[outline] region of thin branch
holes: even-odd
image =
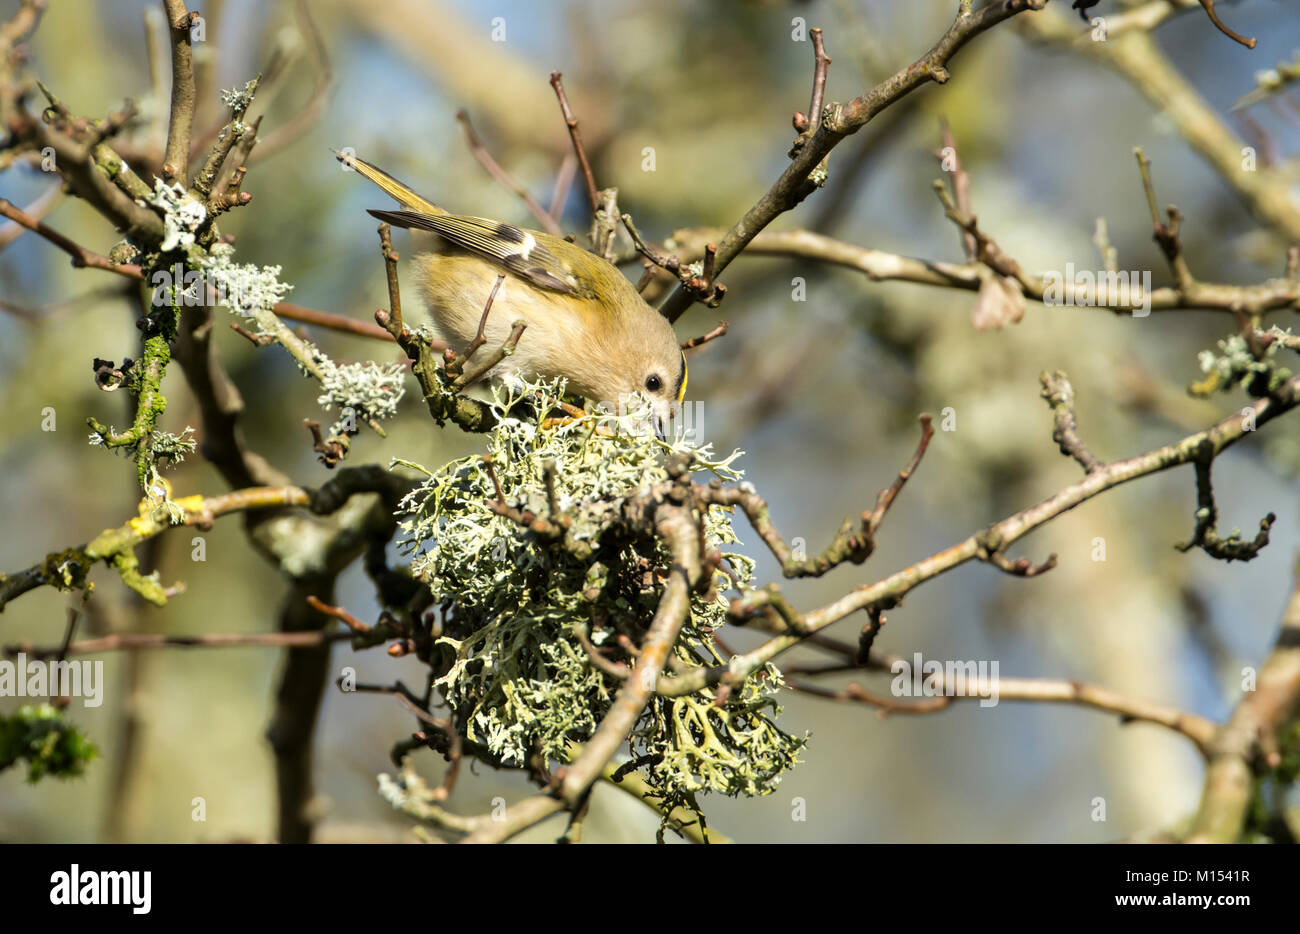
[[[596,213],[601,203],[591,166],[582,142],[577,120],[572,113],[562,82],[562,73],[554,70],[550,76],[550,82],[556,94],[571,140],[574,152],[581,168],[586,186],[592,213]]]
[[[164,155],[163,172],[172,179],[184,183],[188,177],[188,164],[196,97],[193,67],[190,29],[199,14],[187,10],[185,0],[162,0],[172,49],[172,81],[170,118]]]
[[[49,188],[19,212],[35,222],[39,222],[60,204],[63,195],[62,184],[53,184]],[[15,221],[0,230],[0,251],[4,250],[25,232],[32,229],[26,224]],[[11,205],[6,199],[0,199],[0,205]],[[6,212],[4,216],[9,216]]]
[[[1215,10],[1215,0],[1200,0],[1201,5],[1215,26],[1223,33],[1239,43],[1252,50],[1257,46],[1257,39],[1244,37],[1234,31],[1221,21]]]
[[[716,245],[711,242],[704,244],[701,250],[702,257],[697,274],[694,270],[694,266],[682,264],[676,256],[663,253],[646,243],[634,223],[630,214],[624,213],[620,216],[636,250],[654,265],[664,269],[676,277],[683,288],[687,289],[697,301],[701,301],[711,308],[716,308],[726,296],[726,286],[714,282],[716,271]],[[647,277],[638,291],[648,282],[649,272],[647,268]]]
[[[1293,181],[1287,172],[1258,165],[1255,171],[1242,171],[1242,153],[1245,143],[1225,121],[1223,114],[1209,104],[1192,81],[1177,69],[1150,31],[1151,25],[1179,11],[1196,8],[1195,0],[1179,0],[1177,10],[1171,0],[1159,0],[1117,17],[1108,18],[1108,41],[1095,43],[1087,33],[1082,34],[1062,16],[1049,10],[1038,16],[1021,18],[1018,23],[1028,37],[1072,50],[1117,72],[1171,124],[1175,133],[1206,159],[1223,181],[1239,193],[1253,214],[1289,242],[1300,241],[1300,211],[1289,196]],[[1121,20],[1132,23],[1132,27],[1117,33]]]
[[[494,159],[473,127],[468,112],[463,109],[457,112],[456,118],[463,128],[472,154],[492,177],[501,185],[522,199],[530,212],[546,231],[554,235],[562,237],[566,234],[552,214],[542,207],[531,194],[521,185]]]
[[[390,225],[385,222],[380,224],[377,230],[381,243],[381,252],[385,262],[385,272],[389,301],[391,327],[385,332],[394,339],[405,329],[401,304],[400,287],[397,267],[400,257],[392,243]]]
[[[13,643],[5,645],[0,652],[11,658],[21,653],[36,659],[59,658],[61,652],[67,655],[101,654],[106,652],[169,648],[292,647],[313,647],[350,639],[352,634],[345,632],[308,631],[304,632],[230,633],[211,633],[191,636],[171,635],[160,633],[118,633],[102,637],[72,642],[65,646],[39,647],[31,643]]]
[[[144,274],[138,265],[113,262],[110,258],[81,246],[20,209],[7,199],[0,198],[0,213],[25,228],[40,235],[70,256],[74,267],[97,269],[135,280],[144,280]],[[321,311],[287,302],[278,302],[270,309],[279,317],[331,330],[379,340],[393,340],[392,335],[384,328],[340,314]]]
[[[1039,376],[1043,387],[1041,394],[1048,402],[1054,416],[1055,428],[1052,437],[1057,444],[1061,453],[1074,459],[1090,474],[1103,469],[1105,465],[1089,451],[1077,432],[1074,390],[1065,373],[1058,370],[1051,374],[1044,372]]]
[[[945,677],[936,697],[919,701],[907,701],[875,694],[852,682],[837,691],[799,681],[801,691],[833,700],[865,703],[889,714],[920,715],[939,713],[962,701],[978,701],[996,697],[996,701],[1067,704],[1119,715],[1122,723],[1145,722],[1165,727],[1188,738],[1203,755],[1209,755],[1211,745],[1219,727],[1213,720],[1177,709],[1128,697],[1100,686],[1074,680],[1042,678],[997,678],[985,693]],[[894,659],[878,661],[872,667],[888,670]]]
[[[1213,447],[1203,441],[1195,464],[1198,507],[1195,515],[1196,521],[1193,537],[1188,541],[1175,546],[1180,552],[1186,552],[1194,548],[1199,548],[1211,557],[1227,562],[1238,560],[1245,562],[1252,560],[1269,544],[1270,531],[1277,518],[1271,511],[1259,522],[1259,529],[1253,541],[1243,541],[1236,530],[1222,538],[1217,531],[1218,512],[1212,482]]]
[[[728,323],[722,320],[715,328],[703,335],[681,342],[680,346],[683,351],[687,351],[695,349],[725,335],[728,331]]]
[[[969,175],[962,165],[952,132],[946,117],[940,116],[940,123],[942,149],[936,155],[941,167],[952,174],[953,182],[953,189],[958,209],[967,214],[973,214]],[[962,239],[963,245],[968,261],[976,260],[976,239],[970,232],[963,232]]]
[[[1300,566],[1295,567],[1296,585],[1283,616],[1274,648],[1259,670],[1253,690],[1247,690],[1226,724],[1218,732],[1210,744],[1212,752],[1206,771],[1201,803],[1186,842],[1239,842],[1244,830],[1260,776],[1276,769],[1283,763],[1277,740],[1278,731],[1300,711]]]
[[[813,83],[807,121],[810,131],[820,124],[822,114],[824,94],[828,68],[833,60],[825,53],[822,28],[810,28],[809,33],[814,47],[815,63]]]
[[[886,514],[907,481],[919,466],[934,435],[931,415],[922,413],[918,419],[922,428],[922,436],[908,464],[901,470],[893,483],[878,494],[875,507],[866,520],[867,533],[874,537],[879,530]]]
[[[798,205],[823,182],[823,178],[812,178],[832,149],[847,136],[857,132],[876,115],[916,89],[930,82],[945,83],[949,77],[946,65],[958,51],[977,35],[1008,19],[1028,10],[1041,10],[1048,0],[1000,0],[974,11],[961,11],[942,38],[922,57],[857,98],[843,105],[832,104],[830,112],[796,153],[791,163],[769,190],[719,242],[715,272],[721,273],[760,232],[777,217]],[[675,321],[695,300],[689,290],[680,284],[660,308],[669,321]]]
[[[1153,237],[1171,266],[1180,290],[1186,292],[1195,287],[1195,280],[1183,255],[1179,237],[1183,218],[1178,209],[1171,204],[1167,209],[1167,223],[1161,220],[1151,173],[1151,162],[1140,147],[1136,147],[1133,152],[1137,160],[1145,194],[1153,225]]]
[[[333,73],[329,53],[318,27],[312,15],[310,4],[305,0],[299,0],[295,7],[302,33],[306,36],[316,68],[316,74],[310,94],[305,105],[257,146],[253,161],[259,163],[300,140],[320,121],[328,104],[333,83]]]
[[[460,364],[459,370],[463,371],[463,367],[486,342],[485,329],[487,320],[505,276],[498,274],[483,309],[475,336],[457,360]]]
[[[166,602],[166,590],[157,580],[140,574],[133,552],[139,544],[176,527],[166,510],[156,508],[159,504],[146,500],[140,505],[140,515],[118,528],[106,530],[84,545],[50,554],[39,564],[13,574],[0,574],[0,610],[13,599],[41,585],[49,585],[65,590],[83,585],[90,568],[99,561],[112,564],[126,584],[147,600],[161,606]],[[307,506],[310,502],[309,492],[296,487],[255,487],[208,498],[188,497],[170,503],[182,512],[184,525],[209,527],[215,518],[234,512],[268,509],[292,505]]]
[[[127,264],[115,264],[107,257],[83,247],[49,227],[38,219],[19,208],[7,199],[0,198],[0,214],[10,219],[21,227],[38,234],[72,257],[72,266],[79,268],[95,268],[114,273],[128,278],[143,279],[143,274],[138,266]]]
[[[903,486],[919,465],[934,434],[930,415],[924,414],[918,418],[922,428],[922,436],[911,458],[891,485],[878,493],[874,509],[862,512],[858,527],[849,516],[845,518],[830,545],[819,555],[803,560],[796,556],[772,523],[768,503],[755,492],[738,486],[724,487],[719,482],[697,488],[696,494],[701,502],[740,508],[761,539],[781,565],[785,578],[820,577],[846,561],[856,564],[862,564],[874,551],[874,535]],[[762,591],[754,591],[732,605],[734,615],[741,617],[772,602]]]
[[[1017,513],[972,536],[875,583],[857,588],[843,597],[801,616],[806,631],[813,634],[864,608],[895,603],[922,583],[973,560],[986,560],[1063,513],[1116,486],[1198,460],[1202,455],[1202,444],[1208,441],[1215,457],[1263,424],[1300,406],[1300,375],[1285,382],[1272,396],[1255,401],[1242,413],[1235,413],[1207,429],[1126,460],[1115,461],[1035,505]],[[688,694],[720,681],[725,676],[741,679],[802,641],[798,634],[783,634],[720,667],[674,677],[670,687],[660,686],[660,693]]]
[[[452,390],[458,393],[472,385],[488,373],[494,367],[507,357],[511,355],[527,327],[527,323],[521,319],[513,322],[512,329],[505,341],[485,358],[469,370],[465,371],[452,382]]]
[[[1083,293],[1073,282],[1059,281],[1059,296],[1052,299],[1052,309],[1093,308],[1118,314],[1131,314],[1144,307],[1153,312],[1200,310],[1255,316],[1300,308],[1300,283],[1293,274],[1259,284],[1245,285],[1196,281],[1188,288],[1163,287],[1144,292],[1134,285],[1125,295],[1122,290],[1095,290]],[[814,260],[855,270],[874,282],[900,281],[951,289],[977,292],[983,283],[980,263],[964,264],[914,258],[854,245],[807,230],[761,232],[745,250],[745,257],[776,256]],[[683,256],[702,254],[704,242],[718,239],[723,232],[715,227],[676,231],[673,238]],[[1019,278],[1025,298],[1043,303],[1051,283],[1045,278],[1022,272]]]
[[[371,632],[373,627],[359,620],[342,607],[327,604],[314,595],[307,595],[306,603],[319,613],[338,619],[354,633],[359,634],[366,634]]]
[[[564,156],[557,173],[548,210],[548,214],[552,217],[558,226],[570,188],[578,167],[576,156],[569,150]]]

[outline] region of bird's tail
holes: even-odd
[[[353,169],[372,182],[404,206],[412,210],[433,214],[447,214],[447,211],[424,198],[403,182],[375,166],[351,154],[334,151],[338,161]]]

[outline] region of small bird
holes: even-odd
[[[368,210],[376,219],[417,232],[415,274],[437,331],[456,348],[463,348],[475,337],[497,277],[505,275],[483,328],[488,347],[504,343],[517,319],[528,324],[513,353],[491,370],[490,377],[566,378],[568,392],[616,408],[633,392],[649,398],[659,436],[684,397],[687,383],[687,362],[670,323],[641,297],[635,288],[611,263],[557,236],[478,217],[451,214],[414,192],[409,186],[360,158],[336,152],[337,157],[396,199],[404,210]]]

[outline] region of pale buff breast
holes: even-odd
[[[625,375],[618,372],[612,361],[618,359],[617,334],[598,323],[599,313],[576,299],[537,288],[507,273],[500,286],[484,328],[486,344],[481,354],[506,342],[516,319],[528,325],[513,354],[491,371],[494,377],[516,374],[528,378],[562,376],[569,380],[569,391],[601,401],[617,401],[619,393],[627,391]],[[496,276],[486,275],[483,261],[465,254],[436,252],[416,255],[413,265],[416,281],[432,318],[433,328],[459,352],[474,339]]]

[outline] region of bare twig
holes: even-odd
[[[184,183],[188,177],[188,164],[196,97],[193,69],[190,29],[199,13],[187,11],[185,0],[162,0],[172,49],[172,78],[170,118],[163,162],[164,175]]]
[[[23,227],[38,234],[71,256],[74,267],[97,269],[135,280],[143,280],[144,276],[138,265],[114,263],[111,259],[81,246],[15,206],[9,200],[0,198],[0,214],[11,219]],[[278,302],[271,308],[279,317],[332,330],[380,340],[392,340],[392,336],[384,329],[373,324],[330,312],[325,312],[286,302]]]
[[[565,122],[568,129],[574,151],[582,171],[593,215],[598,210],[601,201],[590,164],[581,137],[577,121],[572,112],[562,82],[562,74],[558,71],[552,71],[550,81],[560,105]]]
[[[527,326],[526,322],[522,320],[517,320],[513,323],[511,332],[502,345],[490,353],[488,357],[482,360],[471,369],[461,373],[452,383],[452,390],[458,393],[472,385],[513,352]]]
[[[486,341],[485,330],[487,320],[505,276],[498,275],[486,301],[475,336],[459,358],[462,370],[465,362],[469,360]]]
[[[0,198],[0,214],[12,220],[21,227],[38,234],[72,257],[72,266],[80,268],[86,267],[99,269],[110,272],[129,278],[142,279],[143,275],[138,266],[127,264],[115,264],[109,258],[83,247],[49,227],[39,220],[19,208],[7,199]]]
[[[728,331],[728,322],[722,321],[713,329],[703,335],[681,342],[680,346],[683,351],[687,351],[695,349],[725,335]]]
[[[943,37],[921,58],[864,94],[845,104],[834,105],[771,188],[718,243],[716,272],[721,273],[772,220],[801,203],[821,183],[811,177],[832,149],[843,139],[861,129],[876,115],[906,95],[931,81],[945,83],[949,76],[946,66],[950,59],[974,37],[1000,23],[1025,11],[1042,10],[1047,0],[1001,0],[973,11],[968,7],[960,12]],[[669,321],[674,321],[695,301],[691,291],[680,284],[660,308]]]
[[[1183,218],[1178,209],[1171,204],[1167,209],[1167,222],[1161,220],[1151,173],[1151,163],[1141,148],[1134,149],[1153,226],[1153,237],[1169,263],[1181,290],[1186,292],[1195,287],[1195,281],[1182,253],[1179,236]]]
[[[494,159],[473,127],[468,112],[463,109],[457,112],[456,118],[464,130],[471,152],[488,173],[501,185],[511,191],[523,200],[530,212],[546,231],[554,235],[564,237],[564,231],[554,216],[540,205],[527,189],[522,186]]]
[[[21,212],[34,222],[38,222],[46,216],[62,201],[62,185],[54,184],[27,206]],[[0,229],[0,252],[5,249],[25,232],[31,229],[27,224],[14,222]],[[10,204],[6,199],[0,199],[0,205]]]
[[[1220,31],[1234,40],[1252,50],[1257,46],[1257,39],[1244,37],[1234,31],[1221,21],[1215,10],[1215,0],[1199,0],[1202,6],[1213,23]]]
[[[362,634],[368,633],[372,630],[371,626],[359,620],[342,607],[327,604],[314,595],[308,595],[306,601],[313,609],[320,613],[337,619],[344,623],[353,633]]]
[[[952,132],[946,117],[940,116],[942,148],[936,155],[942,169],[951,173],[953,180],[953,189],[958,209],[967,214],[973,214],[969,175],[962,165]],[[974,235],[964,231],[962,237],[963,244],[968,261],[976,260],[976,243]]]
[[[333,80],[332,66],[327,48],[311,12],[310,4],[304,0],[299,0],[295,8],[301,28],[307,39],[316,67],[316,75],[310,95],[303,107],[258,145],[253,161],[261,162],[301,139],[321,118],[329,101]],[[257,136],[255,126],[252,136]]]
[[[570,188],[578,167],[576,156],[569,150],[565,155],[557,172],[550,202],[548,213],[554,220],[558,226]]]
[[[815,61],[813,82],[809,108],[806,121],[808,131],[813,132],[821,122],[824,94],[828,68],[833,60],[825,53],[822,28],[811,28],[809,32],[814,48]]]
[[[890,487],[880,491],[875,507],[865,520],[867,534],[874,537],[880,527],[887,512],[907,481],[917,469],[927,450],[934,433],[931,415],[922,413],[918,419],[922,428],[922,436],[908,464],[902,469]]]
[[[1131,314],[1143,307],[1144,300],[1148,300],[1150,312],[1177,312],[1189,310],[1205,310],[1254,316],[1300,307],[1300,281],[1289,271],[1283,277],[1249,285],[1195,281],[1188,287],[1163,287],[1144,292],[1135,287],[1127,290],[1095,290],[1080,297],[1074,283],[1056,281],[1060,296],[1053,299],[1053,307],[1103,310],[1118,314]],[[807,230],[763,231],[747,247],[744,256],[780,256],[814,260],[855,270],[873,282],[898,281],[976,292],[983,284],[982,263],[951,263],[937,260],[919,259],[851,244]],[[725,232],[714,228],[675,231],[673,238],[683,256],[702,255],[704,242],[717,240]],[[1047,299],[1048,279],[1027,273],[1017,264],[1024,297],[1040,303]]]
[[[1292,377],[1268,398],[1256,400],[1244,413],[1235,413],[1207,429],[1135,457],[1111,462],[1078,482],[966,539],[871,585],[864,586],[816,610],[801,615],[807,631],[814,634],[858,610],[897,601],[921,583],[972,560],[994,561],[1009,545],[1072,508],[1113,487],[1184,464],[1195,463],[1202,455],[1202,443],[1208,441],[1215,456],[1253,432],[1262,423],[1300,406],[1300,377]],[[746,677],[759,667],[802,641],[797,634],[784,634],[733,660],[726,666],[674,677],[669,691],[674,695],[689,693],[718,682],[723,676]],[[1011,562],[1010,573],[1039,572],[1032,565]]]
[[[76,655],[99,654],[115,651],[131,651],[168,648],[295,647],[317,646],[350,639],[352,634],[345,632],[311,631],[307,632],[229,633],[210,633],[190,636],[159,633],[119,633],[71,642],[66,645],[42,647],[29,643],[13,643],[5,645],[2,651],[5,656],[12,657],[22,653],[33,659],[47,659]]]

